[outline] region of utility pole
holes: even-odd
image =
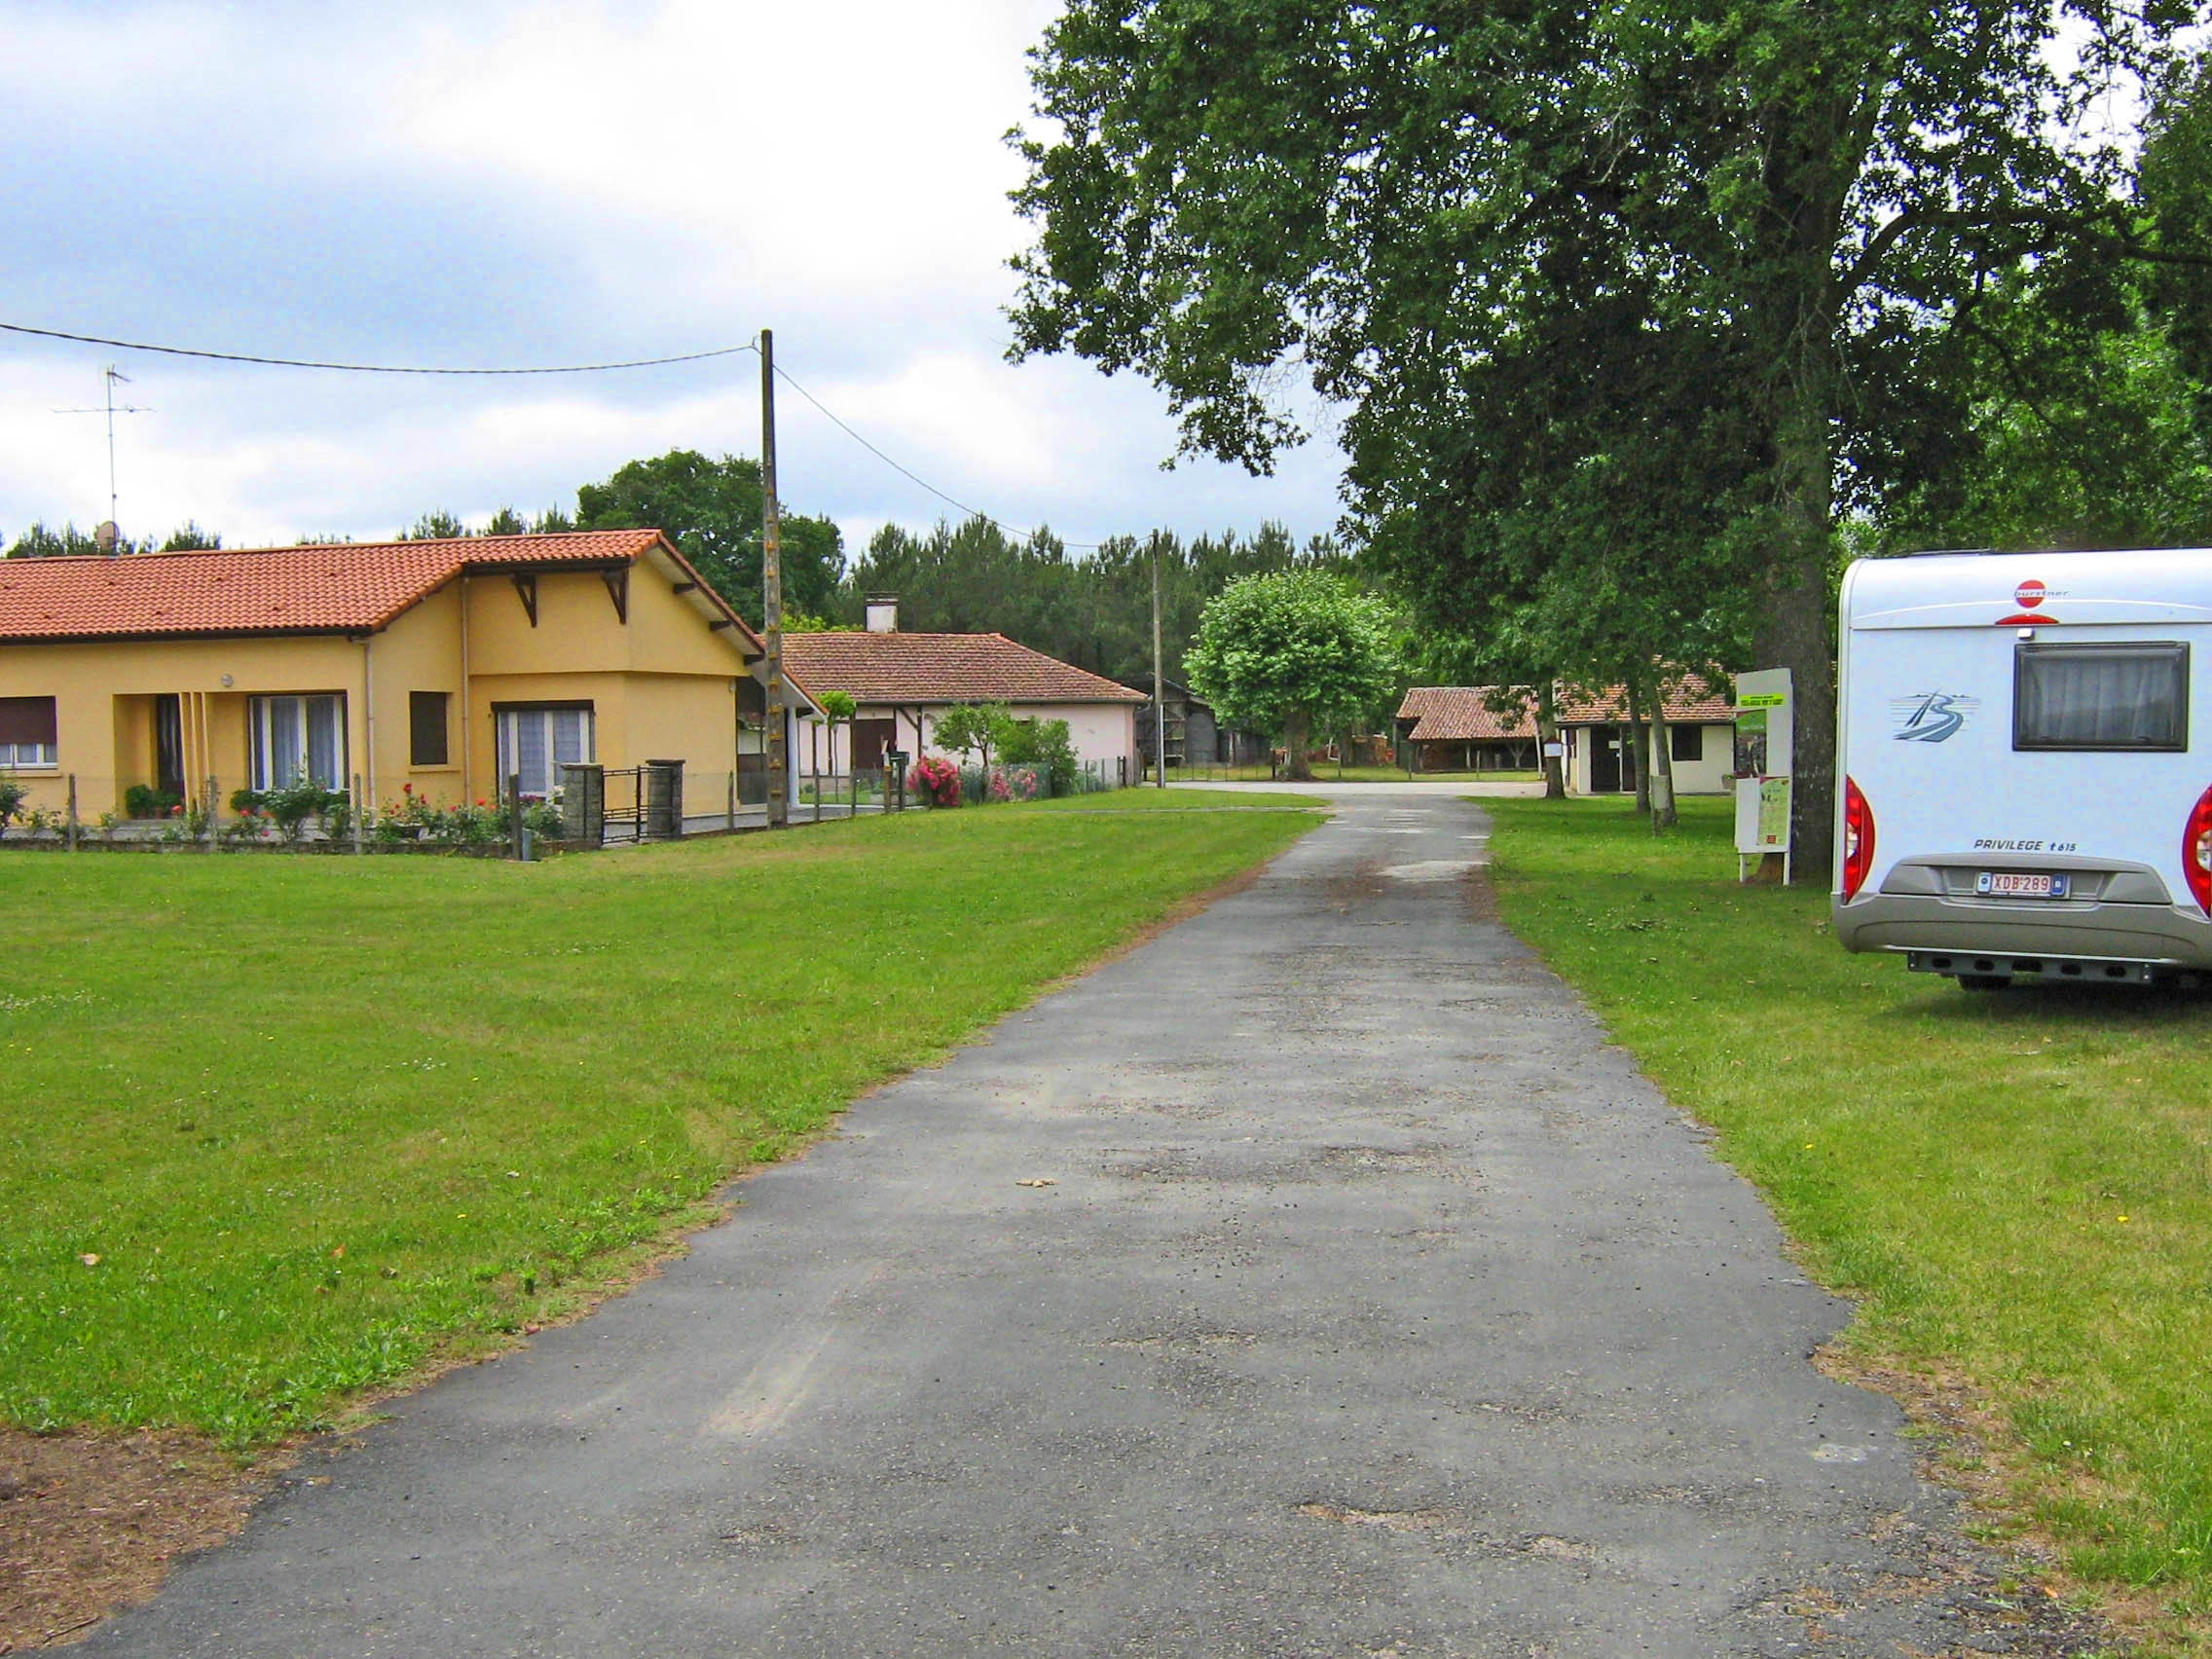
[[[763,642],[766,649],[768,721],[766,824],[772,830],[787,825],[788,755],[786,737],[786,684],[783,660],[783,607],[780,560],[780,509],[777,491],[772,331],[763,327],[759,337],[762,399],[763,557]]]
[[[1165,785],[1164,714],[1161,596],[1160,552],[1161,535],[1155,531],[1151,542],[1152,564],[1152,636],[1154,668],[1153,679],[1155,720],[1155,754],[1157,776],[1156,787],[1163,790]]]

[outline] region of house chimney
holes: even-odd
[[[896,594],[869,594],[866,601],[866,629],[871,633],[895,633],[898,629],[898,603]]]
[[[102,521],[94,530],[95,546],[102,555],[112,557],[117,555],[120,538],[119,528],[113,520]]]

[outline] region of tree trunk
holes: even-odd
[[[1288,778],[1295,781],[1311,781],[1313,776],[1309,760],[1309,718],[1305,711],[1297,710],[1286,714],[1284,724]]]
[[[1832,865],[1836,716],[1829,571],[1832,553],[1832,447],[1822,398],[1800,386],[1793,387],[1778,434],[1779,456],[1787,495],[1782,506],[1789,543],[1779,553],[1754,644],[1754,667],[1782,666],[1790,669],[1793,726],[1791,852],[1798,876],[1824,882]]]
[[[1628,756],[1635,769],[1635,809],[1639,815],[1650,813],[1651,802],[1648,729],[1642,716],[1638,688],[1632,680],[1625,687],[1630,740]]]
[[[1556,682],[1546,680],[1538,689],[1536,719],[1544,786],[1544,799],[1557,800],[1566,798],[1563,756],[1550,753],[1551,746],[1559,742],[1559,729],[1556,719]]]
[[[1649,748],[1652,767],[1651,777],[1652,818],[1654,831],[1673,827],[1677,819],[1672,764],[1670,730],[1664,711],[1665,693],[1662,683],[1653,691],[1650,701]]]

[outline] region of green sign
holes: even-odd
[[[1777,708],[1785,706],[1788,701],[1788,694],[1781,692],[1744,693],[1739,700],[1739,708],[1744,710]]]

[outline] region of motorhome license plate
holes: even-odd
[[[2065,899],[2068,893],[2068,877],[2064,874],[2008,871],[1984,871],[1977,874],[1976,891],[1983,896]]]

